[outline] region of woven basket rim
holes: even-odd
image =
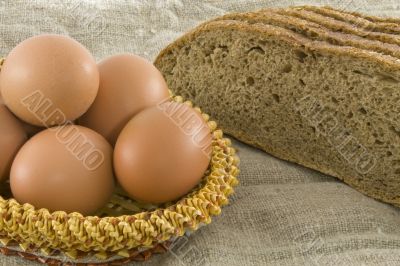
[[[167,241],[166,242],[158,244],[148,250],[132,252],[129,257],[122,257],[107,261],[99,260],[92,262],[79,262],[65,261],[65,259],[44,256],[28,252],[19,251],[8,247],[0,247],[0,254],[7,256],[13,256],[20,257],[26,260],[33,261],[38,262],[36,263],[46,264],[50,266],[59,265],[87,266],[106,266],[111,265],[113,266],[124,265],[131,262],[141,262],[149,260],[153,255],[157,254],[161,254],[167,252],[170,248],[171,243]]]
[[[151,211],[113,217],[84,216],[79,213],[67,213],[63,211],[50,212],[46,209],[36,209],[30,204],[19,204],[14,198],[6,199],[0,196],[0,242],[5,245],[15,240],[24,251],[35,250],[40,250],[43,255],[49,255],[54,250],[60,250],[74,260],[81,253],[90,254],[94,253],[97,258],[106,259],[111,254],[117,254],[122,257],[129,257],[132,249],[139,248],[150,248],[176,237],[182,236],[188,230],[196,230],[200,224],[210,224],[212,216],[220,214],[222,206],[228,204],[228,196],[233,193],[233,188],[238,184],[239,162],[235,149],[232,147],[230,139],[224,138],[222,130],[218,129],[215,121],[210,121],[208,115],[201,112],[200,107],[193,108],[200,113],[207,122],[213,136],[211,161],[208,169],[203,178],[203,186],[197,188],[172,205],[166,208],[161,208]],[[193,106],[192,102],[183,100],[181,96],[172,96],[171,100]],[[0,60],[0,67],[4,61]]]

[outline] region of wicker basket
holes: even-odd
[[[30,260],[34,260],[52,265],[68,262],[76,264],[88,264],[97,263],[117,265],[133,260],[146,260],[153,253],[158,253],[166,251],[170,242],[188,232],[195,231],[200,225],[209,224],[213,215],[218,215],[221,211],[221,207],[228,203],[228,196],[233,193],[233,187],[238,184],[237,176],[239,172],[238,167],[239,160],[229,139],[223,137],[222,131],[218,129],[215,121],[210,121],[208,115],[202,114],[212,132],[213,138],[211,163],[200,184],[184,197],[177,201],[157,206],[140,204],[128,198],[122,189],[117,189],[106,207],[94,216],[83,216],[77,212],[68,214],[62,211],[50,212],[46,209],[36,209],[30,204],[21,205],[11,197],[9,186],[3,186],[0,199],[0,252],[6,255],[18,255]],[[171,96],[172,101],[183,102],[182,96]],[[184,103],[192,106],[190,101]],[[200,113],[200,108],[194,108]]]

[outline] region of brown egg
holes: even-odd
[[[3,181],[9,177],[10,170],[12,162],[19,149],[24,143],[27,139],[27,136],[22,125],[16,117],[9,111],[5,105],[0,102],[0,181]]]
[[[95,101],[88,111],[79,120],[79,124],[90,128],[101,134],[113,145],[114,145],[119,134],[127,122],[136,114],[144,109],[155,105],[169,97],[167,85],[161,73],[148,61],[138,56],[130,54],[123,54],[114,56],[108,58],[99,63],[100,81],[99,91]]]
[[[29,203],[38,208],[46,208],[52,211],[62,210],[68,212],[79,212],[85,215],[93,214],[97,210],[106,204],[112,194],[114,187],[114,181],[112,163],[112,147],[101,135],[87,128],[73,125],[66,125],[44,130],[33,137],[24,145],[18,153],[11,168],[10,181],[13,196],[21,203]]]
[[[99,84],[99,73],[95,60],[87,49],[78,42],[67,36],[49,34],[32,37],[18,44],[8,55],[1,70],[0,77],[0,88],[5,103],[13,113],[25,122],[38,126],[50,126],[63,124],[68,120],[73,120],[85,113],[96,97]]]
[[[40,132],[45,129],[45,128],[32,125],[25,122],[21,121],[25,131],[27,134],[28,138],[30,138]]]
[[[35,126],[27,123],[14,116],[22,125],[26,133],[28,138],[32,137],[33,136],[43,130],[45,129],[42,127]],[[4,103],[0,92],[0,105]]]
[[[117,141],[114,152],[114,164],[116,177],[121,185],[131,197],[139,201],[154,203],[162,203],[175,200],[187,193],[198,184],[208,167],[210,160],[212,139],[209,128],[199,113],[187,105],[168,102],[145,110],[136,115],[123,129]]]

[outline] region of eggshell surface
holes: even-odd
[[[138,56],[131,54],[122,54],[107,58],[99,63],[100,81],[100,85],[98,94],[93,104],[87,112],[80,118],[78,123],[94,130],[102,135],[113,145],[114,145],[119,134],[127,122],[135,115],[144,109],[156,105],[169,97],[167,85],[162,75],[153,64]]]
[[[3,181],[9,177],[10,170],[12,162],[20,147],[24,144],[27,139],[27,136],[23,127],[19,120],[10,112],[4,104],[3,105],[0,100],[0,181]]]
[[[73,120],[85,113],[96,97],[99,85],[99,74],[96,62],[88,50],[82,45],[68,36],[46,34],[32,37],[20,43],[8,54],[0,73],[0,89],[4,102],[11,111],[22,120],[30,124],[43,127],[58,125],[62,124],[69,120]]]
[[[139,201],[151,203],[162,203],[175,200],[186,194],[198,184],[208,167],[211,154],[211,136],[209,128],[200,113],[185,104],[168,102],[145,110],[133,117],[123,129],[117,141],[114,152],[114,164],[116,177],[121,185],[131,197]]]
[[[32,137],[33,136],[41,131],[45,129],[45,128],[32,125],[25,122],[21,120],[14,116],[22,125],[26,133],[28,138]],[[3,104],[4,106],[4,102],[2,98],[1,93],[0,94],[0,104]]]
[[[44,130],[33,137],[24,145],[18,153],[11,168],[10,183],[12,192],[17,201],[21,203],[29,203],[38,208],[46,208],[53,211],[79,212],[85,215],[93,214],[97,210],[105,205],[111,196],[114,188],[114,182],[112,162],[112,147],[101,135],[89,129],[80,126],[66,125]]]

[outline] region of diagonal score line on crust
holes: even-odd
[[[282,15],[269,10],[264,10],[259,12],[237,13],[229,14],[215,20],[234,20],[243,21],[251,24],[262,23],[284,28],[293,32],[304,36],[312,40],[325,41],[331,44],[341,46],[350,46],[366,50],[368,50],[400,58],[400,46],[393,44],[383,43],[380,41],[363,38],[357,35],[350,34],[339,32],[335,32],[319,24],[300,18]]]
[[[277,39],[296,46],[302,46],[310,50],[335,55],[343,55],[362,58],[368,61],[380,64],[392,71],[395,69],[400,70],[400,59],[389,55],[385,55],[371,50],[365,50],[350,46],[340,46],[331,44],[324,41],[314,41],[304,36],[283,28],[267,24],[251,24],[246,22],[230,20],[221,20],[213,21],[202,24],[193,30],[178,39],[173,43],[169,45],[163,50],[161,52],[155,60],[155,64],[157,65],[159,60],[167,53],[171,53],[179,47],[181,47],[187,42],[189,42],[202,32],[221,28],[225,28],[228,30],[237,30],[245,32],[257,32]]]
[[[345,14],[349,14],[358,17],[368,20],[372,22],[381,23],[392,23],[400,25],[400,18],[386,17],[380,17],[371,15],[367,15],[354,11],[341,10],[339,11]],[[334,8],[329,6],[324,6],[323,8],[327,10],[336,10],[336,11],[338,10]]]
[[[292,9],[276,9],[275,12],[284,15],[301,18],[321,25],[334,31],[347,33],[356,35],[372,40],[377,40],[386,43],[400,45],[400,35],[378,32],[376,32],[364,29],[352,24],[334,19],[330,17],[324,16],[314,12],[301,9]]]
[[[371,21],[365,18],[357,13],[352,13],[346,12],[332,8],[311,6],[303,6],[299,7],[294,7],[291,9],[300,10],[304,10],[309,11],[344,22],[354,25],[358,26],[360,28],[371,31],[392,34],[400,34],[400,24],[388,21]]]

